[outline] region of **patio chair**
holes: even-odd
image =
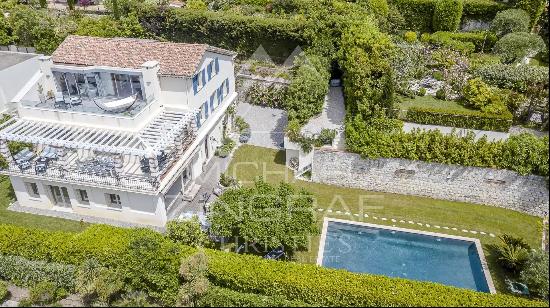
[[[45,162],[37,162],[35,165],[35,171],[38,175],[38,173],[42,173],[46,172],[47,168],[47,163]]]
[[[31,167],[31,163],[28,161],[22,161],[18,163],[19,168],[23,171],[24,170],[29,169]]]
[[[274,260],[278,260],[280,258],[285,255],[284,250],[285,249],[281,246],[277,248],[276,248],[271,251],[266,255],[263,257],[266,259]]]

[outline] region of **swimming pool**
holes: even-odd
[[[480,242],[476,239],[391,227],[342,220],[329,218],[325,218],[317,263],[325,267],[349,270],[353,272],[366,273],[424,281],[428,281],[482,292],[495,293],[494,287],[489,273],[486,266]]]

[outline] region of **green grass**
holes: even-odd
[[[324,216],[362,221],[379,224],[394,224],[401,227],[477,238],[481,240],[497,291],[505,291],[504,279],[505,275],[496,262],[496,256],[490,244],[498,243],[498,239],[486,235],[467,233],[462,233],[461,229],[480,231],[497,235],[505,233],[524,238],[533,247],[540,248],[542,219],[518,212],[495,207],[459,202],[455,202],[421,197],[375,192],[309,182],[294,179],[293,172],[285,166],[285,152],[247,145],[243,145],[236,152],[226,174],[234,176],[244,185],[249,185],[261,175],[267,182],[274,183],[285,181],[306,189],[314,195],[315,207],[320,208],[360,214],[359,217],[317,212],[319,227]],[[315,263],[319,244],[319,236],[315,236],[306,250],[296,253],[295,257],[298,262]],[[426,224],[451,227],[456,227],[458,231],[431,228],[415,225],[398,223],[391,223],[390,218],[416,221]],[[376,220],[369,218],[362,218],[366,212],[369,216],[386,217],[388,221]]]
[[[24,213],[20,213],[7,210],[7,207],[12,203],[15,198],[12,191],[10,182],[8,178],[4,176],[0,176],[0,224],[7,224],[18,225],[23,227],[34,228],[57,231],[67,231],[78,232],[84,230],[89,224],[71,220]]]
[[[433,96],[426,95],[424,96],[416,96],[415,98],[401,97],[401,102],[396,105],[396,107],[402,110],[407,110],[412,107],[434,108],[439,109],[450,112],[454,111],[465,112],[476,112],[476,111],[465,107],[459,103],[455,101],[443,100],[438,99]]]

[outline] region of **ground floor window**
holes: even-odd
[[[40,196],[37,184],[35,183],[29,183],[25,182],[26,189],[29,195],[30,196],[34,198],[39,198]]]
[[[58,206],[65,207],[71,207],[71,203],[67,188],[65,187],[55,186],[51,186],[52,185],[49,186],[51,195],[53,199],[53,203]]]
[[[107,202],[110,207],[119,208],[123,207],[122,206],[120,195],[116,194],[107,194]]]
[[[77,197],[79,202],[83,204],[89,204],[89,198],[86,190],[78,189],[76,190],[77,194]]]

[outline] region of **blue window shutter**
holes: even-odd
[[[222,104],[221,103],[223,99],[222,94],[223,89],[221,85],[217,90],[218,104]]]
[[[203,87],[206,83],[206,76],[204,68],[201,72],[202,73],[202,77]]]
[[[225,81],[226,90],[226,94],[229,94],[229,81],[227,78]]]
[[[204,104],[205,115],[205,119],[207,119],[209,115],[208,103],[207,100]]]
[[[215,58],[215,71],[217,75],[219,72],[219,59],[217,58]]]
[[[200,111],[196,113],[196,124],[197,128],[200,128],[201,124],[201,113]]]
[[[212,78],[212,63],[210,63],[207,67],[208,80],[210,81]]]
[[[197,94],[198,92],[198,75],[195,75],[193,78],[193,88],[194,94]]]
[[[213,93],[210,97],[210,108],[213,112],[214,108],[214,103],[215,97],[215,93]]]

